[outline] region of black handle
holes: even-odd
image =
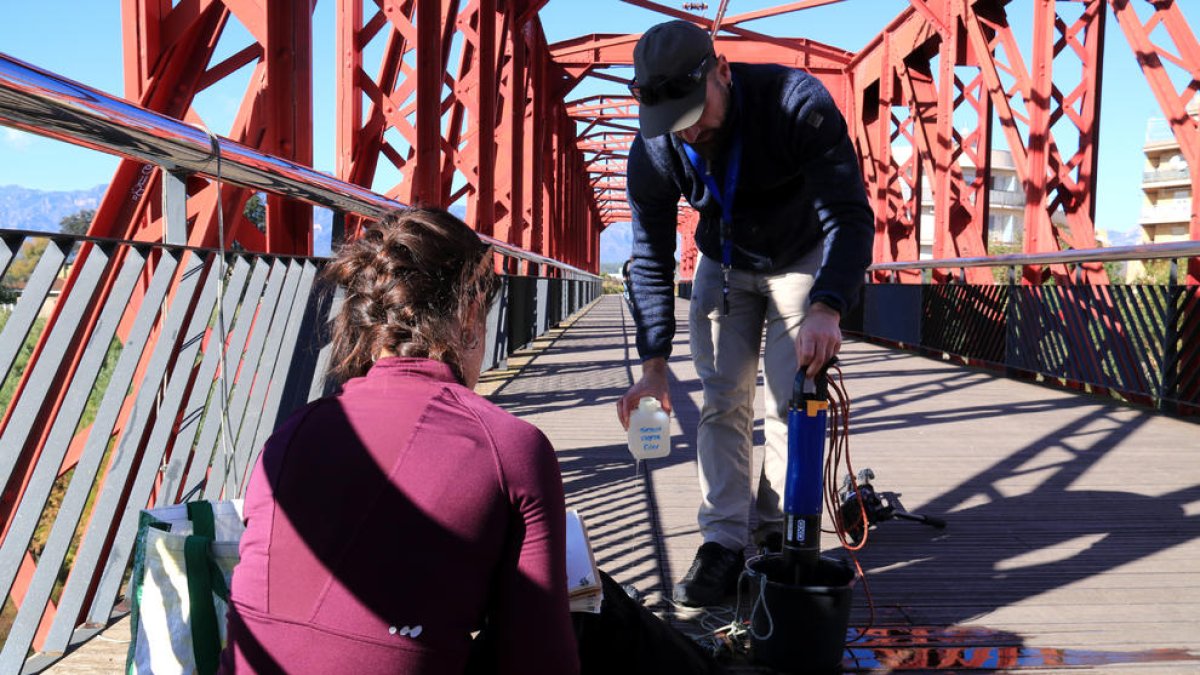
[[[811,400],[817,400],[821,401],[828,400],[828,385],[827,374],[830,367],[837,363],[836,355],[823,365],[815,379],[809,380],[806,376],[808,364],[799,364],[793,389],[792,406],[799,408],[802,401]]]

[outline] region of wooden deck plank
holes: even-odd
[[[1032,648],[1090,654],[1092,668],[1134,667],[1134,655],[1151,648],[1178,650],[1191,661],[1137,665],[1139,669],[1200,673],[1200,532],[1200,425],[1119,404],[860,342],[848,341],[842,356],[845,385],[852,400],[851,447],[855,468],[872,467],[877,488],[901,493],[905,508],[946,518],[946,531],[894,519],[875,526],[862,556],[878,623],[972,628]],[[607,297],[538,355],[494,400],[542,428],[559,450],[569,504],[581,510],[591,527],[599,565],[648,593],[653,609],[672,618],[672,608],[661,599],[689,564],[700,539],[695,522],[698,493],[694,463],[694,437],[702,397],[684,336],[677,336],[671,361],[674,447],[671,455],[636,476],[615,415],[615,402],[637,375],[632,322],[619,298]],[[864,625],[870,616],[864,585],[856,586],[852,624]],[[686,326],[686,301],[677,303],[677,325]],[[824,548],[834,553],[836,538],[827,533]]]
[[[852,399],[851,451],[856,468],[872,467],[877,488],[901,493],[905,508],[946,518],[946,531],[894,519],[876,525],[861,556],[874,606],[876,634],[891,633],[906,641],[929,632],[931,658],[946,659],[967,652],[996,658],[1001,651],[1020,648],[1021,659],[1004,670],[1037,669],[1039,673],[1091,671],[1113,673],[1200,673],[1200,448],[1200,426],[1094,397],[1082,396],[857,341],[848,341],[842,356],[846,387]],[[663,596],[688,566],[700,540],[695,521],[698,498],[694,442],[701,398],[685,335],[677,335],[671,360],[674,446],[671,456],[636,469],[614,411],[616,401],[638,374],[631,319],[618,296],[606,296],[566,330],[557,330],[509,360],[509,370],[486,374],[480,388],[502,406],[542,428],[557,448],[569,504],[584,513],[602,569],[647,593],[647,605],[695,634],[702,629],[676,615]],[[857,643],[851,650],[865,672],[899,652]],[[855,587],[852,625],[863,626],[870,616],[865,584]],[[686,301],[677,302],[678,326],[686,327]],[[839,550],[831,533],[823,540],[830,555]],[[64,669],[74,655],[50,672],[89,672]],[[767,672],[746,666],[740,672]]]

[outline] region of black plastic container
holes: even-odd
[[[806,674],[835,673],[840,671],[852,602],[852,591],[856,577],[852,568],[842,561],[821,557],[809,585],[798,585],[791,583],[781,554],[768,554],[751,558],[746,563],[746,592],[754,604],[751,616],[751,652],[754,660],[783,673]],[[761,586],[764,576],[766,580],[765,587]]]

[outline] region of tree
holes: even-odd
[[[254,224],[255,227],[261,232],[265,232],[266,211],[265,200],[265,195],[262,193],[254,193],[247,201],[243,210],[243,215]]]
[[[94,209],[83,209],[61,219],[59,224],[61,233],[76,235],[86,235],[96,212]]]
[[[23,244],[17,257],[10,265],[6,283],[15,288],[23,288],[28,281],[41,257],[48,245],[49,239],[42,237],[30,239]]]

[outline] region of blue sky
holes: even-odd
[[[0,52],[116,95],[123,94],[120,3],[113,0],[5,0],[0,28]],[[1099,229],[1126,230],[1135,227],[1141,205],[1142,148],[1147,120],[1161,115],[1117,22],[1109,20],[1105,61],[1097,219]],[[109,181],[117,160],[105,155],[0,127],[0,185],[14,184],[41,189],[80,189]],[[854,0],[744,25],[778,36],[805,36],[853,51],[862,47],[908,3],[904,0]],[[583,25],[588,33],[637,32],[662,19],[661,15],[616,1],[552,0],[541,12],[544,28],[551,42],[580,35]],[[334,1],[322,0],[317,4],[314,41],[314,165],[319,170],[333,170],[334,70]],[[246,82],[233,78],[226,87],[214,87],[197,100],[197,110],[215,132],[223,133],[230,127]],[[248,33],[233,20],[218,49],[218,54],[230,54],[248,43]],[[1029,39],[1028,0],[1018,0],[1008,6],[1012,22],[1026,43]],[[776,1],[730,0],[729,16],[781,3]],[[1200,26],[1200,2],[1181,3],[1194,31]],[[998,127],[993,135],[995,147],[1005,147]],[[1065,13],[1076,3],[1059,3]],[[718,2],[710,0],[710,17]],[[581,88],[573,96],[592,93]]]

